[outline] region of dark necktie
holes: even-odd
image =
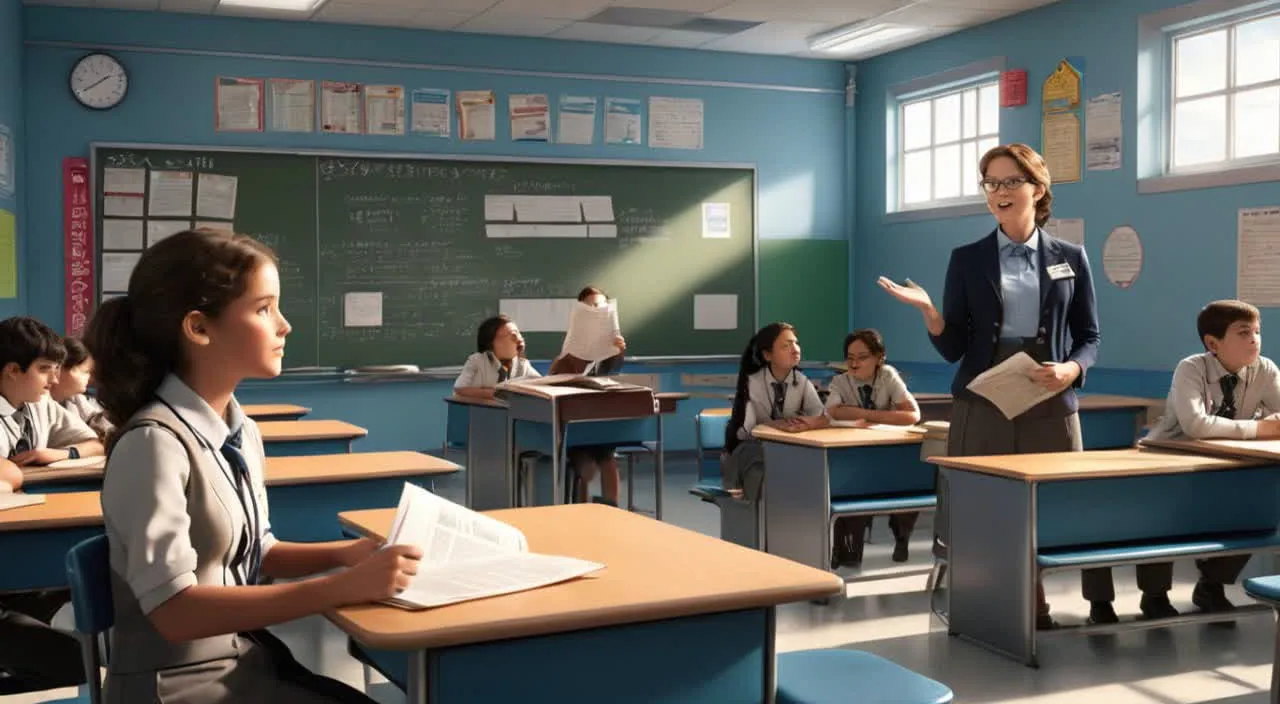
[[[260,539],[257,533],[258,529],[256,511],[256,505],[251,498],[246,498],[246,492],[253,492],[248,465],[242,450],[242,428],[230,434],[221,448],[221,454],[230,466],[234,482],[234,487],[245,515],[245,529],[235,555],[231,563],[232,572],[239,584],[257,584],[261,565]]]
[[[1220,378],[1220,385],[1223,396],[1222,402],[1217,412],[1217,416],[1229,419],[1234,419],[1236,415],[1237,411],[1235,404],[1235,391],[1239,382],[1239,377],[1233,374],[1229,374]]]
[[[31,451],[35,445],[35,437],[34,424],[30,414],[29,407],[25,405],[13,415],[13,419],[17,422],[20,428],[20,437],[14,445],[10,454],[10,457],[26,452]]]
[[[772,382],[773,394],[773,401],[771,413],[771,419],[775,420],[782,419],[785,407],[786,387],[785,382]]]
[[[867,385],[862,385],[858,387],[859,400],[861,408],[870,410],[874,408],[872,398],[873,390],[871,386]]]
[[[507,366],[500,364],[498,374],[498,383],[502,383],[506,381],[510,378],[510,370]]]

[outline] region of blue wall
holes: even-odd
[[[945,269],[951,248],[982,237],[995,226],[990,216],[896,224],[885,224],[886,92],[896,84],[999,55],[1007,56],[1007,68],[1028,70],[1028,105],[1001,110],[1001,139],[1040,147],[1040,95],[1043,82],[1064,56],[1084,56],[1083,98],[1120,90],[1123,101],[1123,168],[1117,171],[1084,171],[1082,182],[1054,186],[1054,216],[1086,219],[1086,249],[1094,269],[1101,321],[1102,344],[1098,370],[1089,378],[1089,390],[1162,397],[1167,390],[1169,371],[1182,356],[1200,351],[1193,326],[1196,313],[1208,300],[1235,297],[1237,208],[1280,204],[1280,191],[1274,183],[1138,196],[1135,178],[1135,106],[1138,16],[1183,4],[1182,0],[1068,0],[859,64],[857,105],[859,166],[855,180],[858,214],[854,239],[853,322],[878,327],[886,334],[893,358],[942,391],[949,375],[926,338],[919,316],[875,288],[876,276],[909,277],[927,288],[940,306]],[[1107,281],[1102,269],[1102,246],[1112,227],[1128,224],[1141,235],[1146,260],[1134,287],[1122,291]],[[1276,319],[1274,311],[1266,311],[1263,326]]]
[[[839,63],[721,53],[405,30],[134,12],[34,7],[26,8],[26,108],[30,129],[27,212],[33,235],[27,260],[31,274],[30,314],[60,322],[63,308],[58,166],[64,156],[88,155],[90,143],[100,141],[378,151],[754,163],[759,173],[759,233],[766,238],[847,239],[852,217],[847,141],[852,135],[852,112],[844,108],[845,68]],[[284,77],[400,84],[407,88],[494,89],[499,94],[497,142],[463,142],[412,136],[394,137],[315,134],[236,134],[214,132],[214,80],[217,76]],[[595,147],[510,143],[505,137],[505,93],[526,92],[644,98],[652,95],[703,98],[706,118],[705,149],[684,151],[601,144],[602,121],[598,123]],[[444,383],[398,383],[353,391],[350,385],[246,388],[244,400],[296,401],[316,406],[316,416],[342,417],[375,430],[363,447],[437,447],[442,440]],[[44,41],[131,47],[113,50],[130,72],[130,95],[118,108],[101,114],[79,107],[64,85],[72,64],[87,49],[42,45]],[[780,85],[821,91],[808,92],[662,83],[662,79]],[[684,418],[670,424],[672,446],[692,447],[692,424]],[[656,82],[551,77],[537,72],[587,73],[660,80]],[[360,60],[470,68],[466,71],[359,65]],[[484,70],[497,68],[536,72],[515,76]],[[164,51],[171,48],[205,51],[199,55]]]
[[[15,148],[14,165],[16,172],[16,188],[13,197],[0,196],[0,208],[14,213],[17,220],[19,257],[23,249],[21,233],[24,229],[23,209],[22,205],[26,174],[23,168],[25,145],[23,141],[23,13],[21,0],[0,0],[0,125],[6,126],[12,135]],[[23,290],[28,278],[19,258],[18,298],[14,299],[0,299],[0,319],[23,312]]]

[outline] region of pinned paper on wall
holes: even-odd
[[[218,77],[216,81],[216,104],[215,127],[216,131],[234,132],[261,132],[263,128],[264,81],[260,79],[252,79],[228,77]]]
[[[411,128],[414,133],[431,137],[446,138],[451,135],[451,91],[442,89],[414,89],[411,94]]]
[[[528,299],[503,299],[499,301],[499,312],[507,315],[519,321],[521,330],[525,332],[566,332],[572,312],[578,301],[574,298],[533,298]]]
[[[141,218],[144,214],[144,198],[141,194],[136,196],[122,195],[104,195],[103,202],[103,215],[111,217],[134,217]]]
[[[1236,298],[1260,307],[1280,307],[1280,207],[1238,209],[1237,290]]]
[[[1053,218],[1048,221],[1044,227],[1045,231],[1054,237],[1075,244],[1083,246],[1085,234],[1085,221],[1081,218]]]
[[[575,196],[513,196],[517,222],[551,223],[581,223],[583,219],[580,198]]]
[[[508,96],[508,104],[511,140],[518,141],[546,142],[550,140],[550,106],[547,94],[513,94]]]
[[[12,299],[17,297],[16,229],[16,218],[12,212],[5,210],[0,210],[0,298]]]
[[[12,133],[6,125],[0,124],[0,197],[11,197],[16,191],[15,147]]]
[[[279,132],[313,132],[315,124],[315,85],[313,80],[281,79],[271,79],[270,84],[271,122],[271,130]]]
[[[588,238],[597,239],[616,239],[618,234],[617,225],[613,224],[593,224],[588,226]]]
[[[455,102],[458,115],[459,135],[464,141],[491,141],[495,139],[496,125],[495,105],[496,101],[494,90],[482,90],[480,91],[458,91],[455,96]]]
[[[190,217],[192,213],[194,174],[189,171],[165,171],[159,170],[150,172],[150,183],[148,215],[152,217],[164,217],[169,216]]]
[[[598,99],[594,97],[570,96],[560,96],[558,119],[557,141],[562,144],[589,145],[594,143]]]
[[[103,193],[108,196],[133,196],[139,198],[144,198],[146,190],[146,170],[139,168],[104,168],[103,173]]]
[[[640,100],[617,98],[605,98],[605,142],[609,144],[628,144],[637,145],[642,143],[642,104]]]
[[[662,148],[698,150],[703,149],[704,129],[704,105],[702,99],[686,98],[649,97],[649,147],[654,148]]]
[[[144,248],[143,221],[134,219],[124,219],[104,218],[102,222],[102,249],[107,250],[140,250]]]
[[[196,215],[200,217],[228,220],[234,220],[237,196],[238,177],[205,173],[200,173],[198,180],[198,189]]]
[[[1140,274],[1143,262],[1143,248],[1138,233],[1131,226],[1120,226],[1112,230],[1104,244],[1103,257],[1104,270],[1109,280],[1118,288],[1126,289],[1132,286]]]
[[[725,239],[731,237],[730,203],[707,203],[703,202],[702,207],[702,238]]]
[[[586,221],[590,223],[612,223],[615,218],[611,196],[583,196],[580,198],[583,215]]]
[[[129,280],[134,268],[141,257],[141,253],[120,253],[104,252],[102,256],[102,292],[124,292],[128,291]]]
[[[515,205],[513,196],[500,195],[486,195],[484,203],[485,211],[485,220],[488,222],[510,222],[515,220]]]
[[[734,294],[699,294],[694,296],[694,330],[734,330],[738,328],[738,296]]]
[[[405,134],[405,104],[403,87],[396,85],[365,85],[364,101],[366,133],[372,135],[398,136]]]
[[[381,327],[383,323],[383,292],[349,292],[344,295],[344,327]]]
[[[146,243],[147,247],[153,246],[160,241],[180,232],[190,229],[192,224],[190,221],[178,220],[148,220],[146,226]]]
[[[1122,125],[1121,92],[1113,92],[1099,95],[1089,99],[1086,109],[1086,170],[1119,170],[1122,164]]]
[[[357,83],[323,81],[321,93],[321,119],[322,131],[327,133],[358,134],[362,131],[361,85]]]

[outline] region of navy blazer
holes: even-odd
[[[942,310],[945,326],[941,335],[930,337],[935,347],[948,362],[962,362],[951,385],[954,396],[972,396],[966,389],[972,379],[992,366],[1003,323],[1003,296],[999,255],[999,233],[997,229],[983,239],[954,249],[947,269]],[[1038,248],[1040,280],[1040,317],[1037,342],[1047,342],[1052,358],[1056,362],[1076,361],[1083,371],[1073,386],[1082,387],[1088,369],[1095,363],[1100,339],[1098,316],[1090,266],[1082,247],[1050,236],[1041,228]],[[1050,266],[1067,263],[1075,276],[1053,280],[1047,272]],[[1078,409],[1074,389],[1068,388],[1061,396],[1071,411]]]

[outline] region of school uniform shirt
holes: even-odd
[[[453,388],[493,388],[503,381],[542,376],[526,358],[518,357],[512,360],[510,374],[507,378],[502,377],[503,368],[501,363],[491,351],[473,353],[468,357]]]
[[[894,367],[885,364],[878,369],[874,378],[870,383],[859,380],[846,373],[835,377],[830,384],[826,407],[852,406],[873,410],[894,410],[902,403],[914,400],[900,375]],[[870,406],[863,403],[864,388],[870,390]]]
[[[4,429],[0,434],[0,457],[9,457],[15,454],[15,448],[23,437],[25,424],[29,420],[31,449],[52,448],[59,449],[86,442],[99,440],[97,434],[76,415],[55,402],[46,393],[38,402],[23,404],[20,408],[16,408],[0,395],[0,426]]]
[[[1257,434],[1257,420],[1267,415],[1280,412],[1280,371],[1272,360],[1265,357],[1238,372],[1233,398],[1236,411],[1232,419],[1218,415],[1223,407],[1224,397],[1222,379],[1229,374],[1213,354],[1203,353],[1182,359],[1175,370],[1163,417],[1153,426],[1148,435],[1152,439],[1255,439]]]
[[[64,400],[61,404],[64,408],[79,418],[94,431],[99,437],[103,437],[112,429],[112,425],[106,418],[104,409],[95,399],[85,394],[79,394]]]
[[[101,494],[106,532],[113,547],[112,569],[131,589],[143,613],[147,614],[188,587],[197,584],[196,570],[199,558],[190,538],[194,530],[209,532],[207,527],[193,527],[185,490],[193,465],[183,443],[173,434],[159,427],[144,426],[126,430],[111,452]],[[257,502],[258,535],[264,560],[276,540],[271,531],[264,479],[265,454],[258,426],[242,412],[236,399],[231,399],[224,422],[203,399],[178,378],[170,374],[159,387],[156,396],[171,407],[199,438],[202,452],[222,470],[208,480],[220,484],[219,495],[236,498],[223,499],[229,535],[237,536],[234,545],[247,538],[247,518],[238,498],[252,508],[247,491],[252,491]],[[251,478],[237,497],[234,475],[220,449],[236,429],[242,431],[242,450]],[[236,572],[230,559],[222,561],[220,585],[233,585],[244,582],[244,572]]]
[[[802,416],[817,416],[825,411],[816,389],[806,376],[796,370],[779,380],[774,380],[768,367],[748,377],[748,398],[743,424],[738,433],[739,439],[748,439],[755,425],[773,420]],[[781,389],[783,402],[780,409],[776,405],[776,389]]]

